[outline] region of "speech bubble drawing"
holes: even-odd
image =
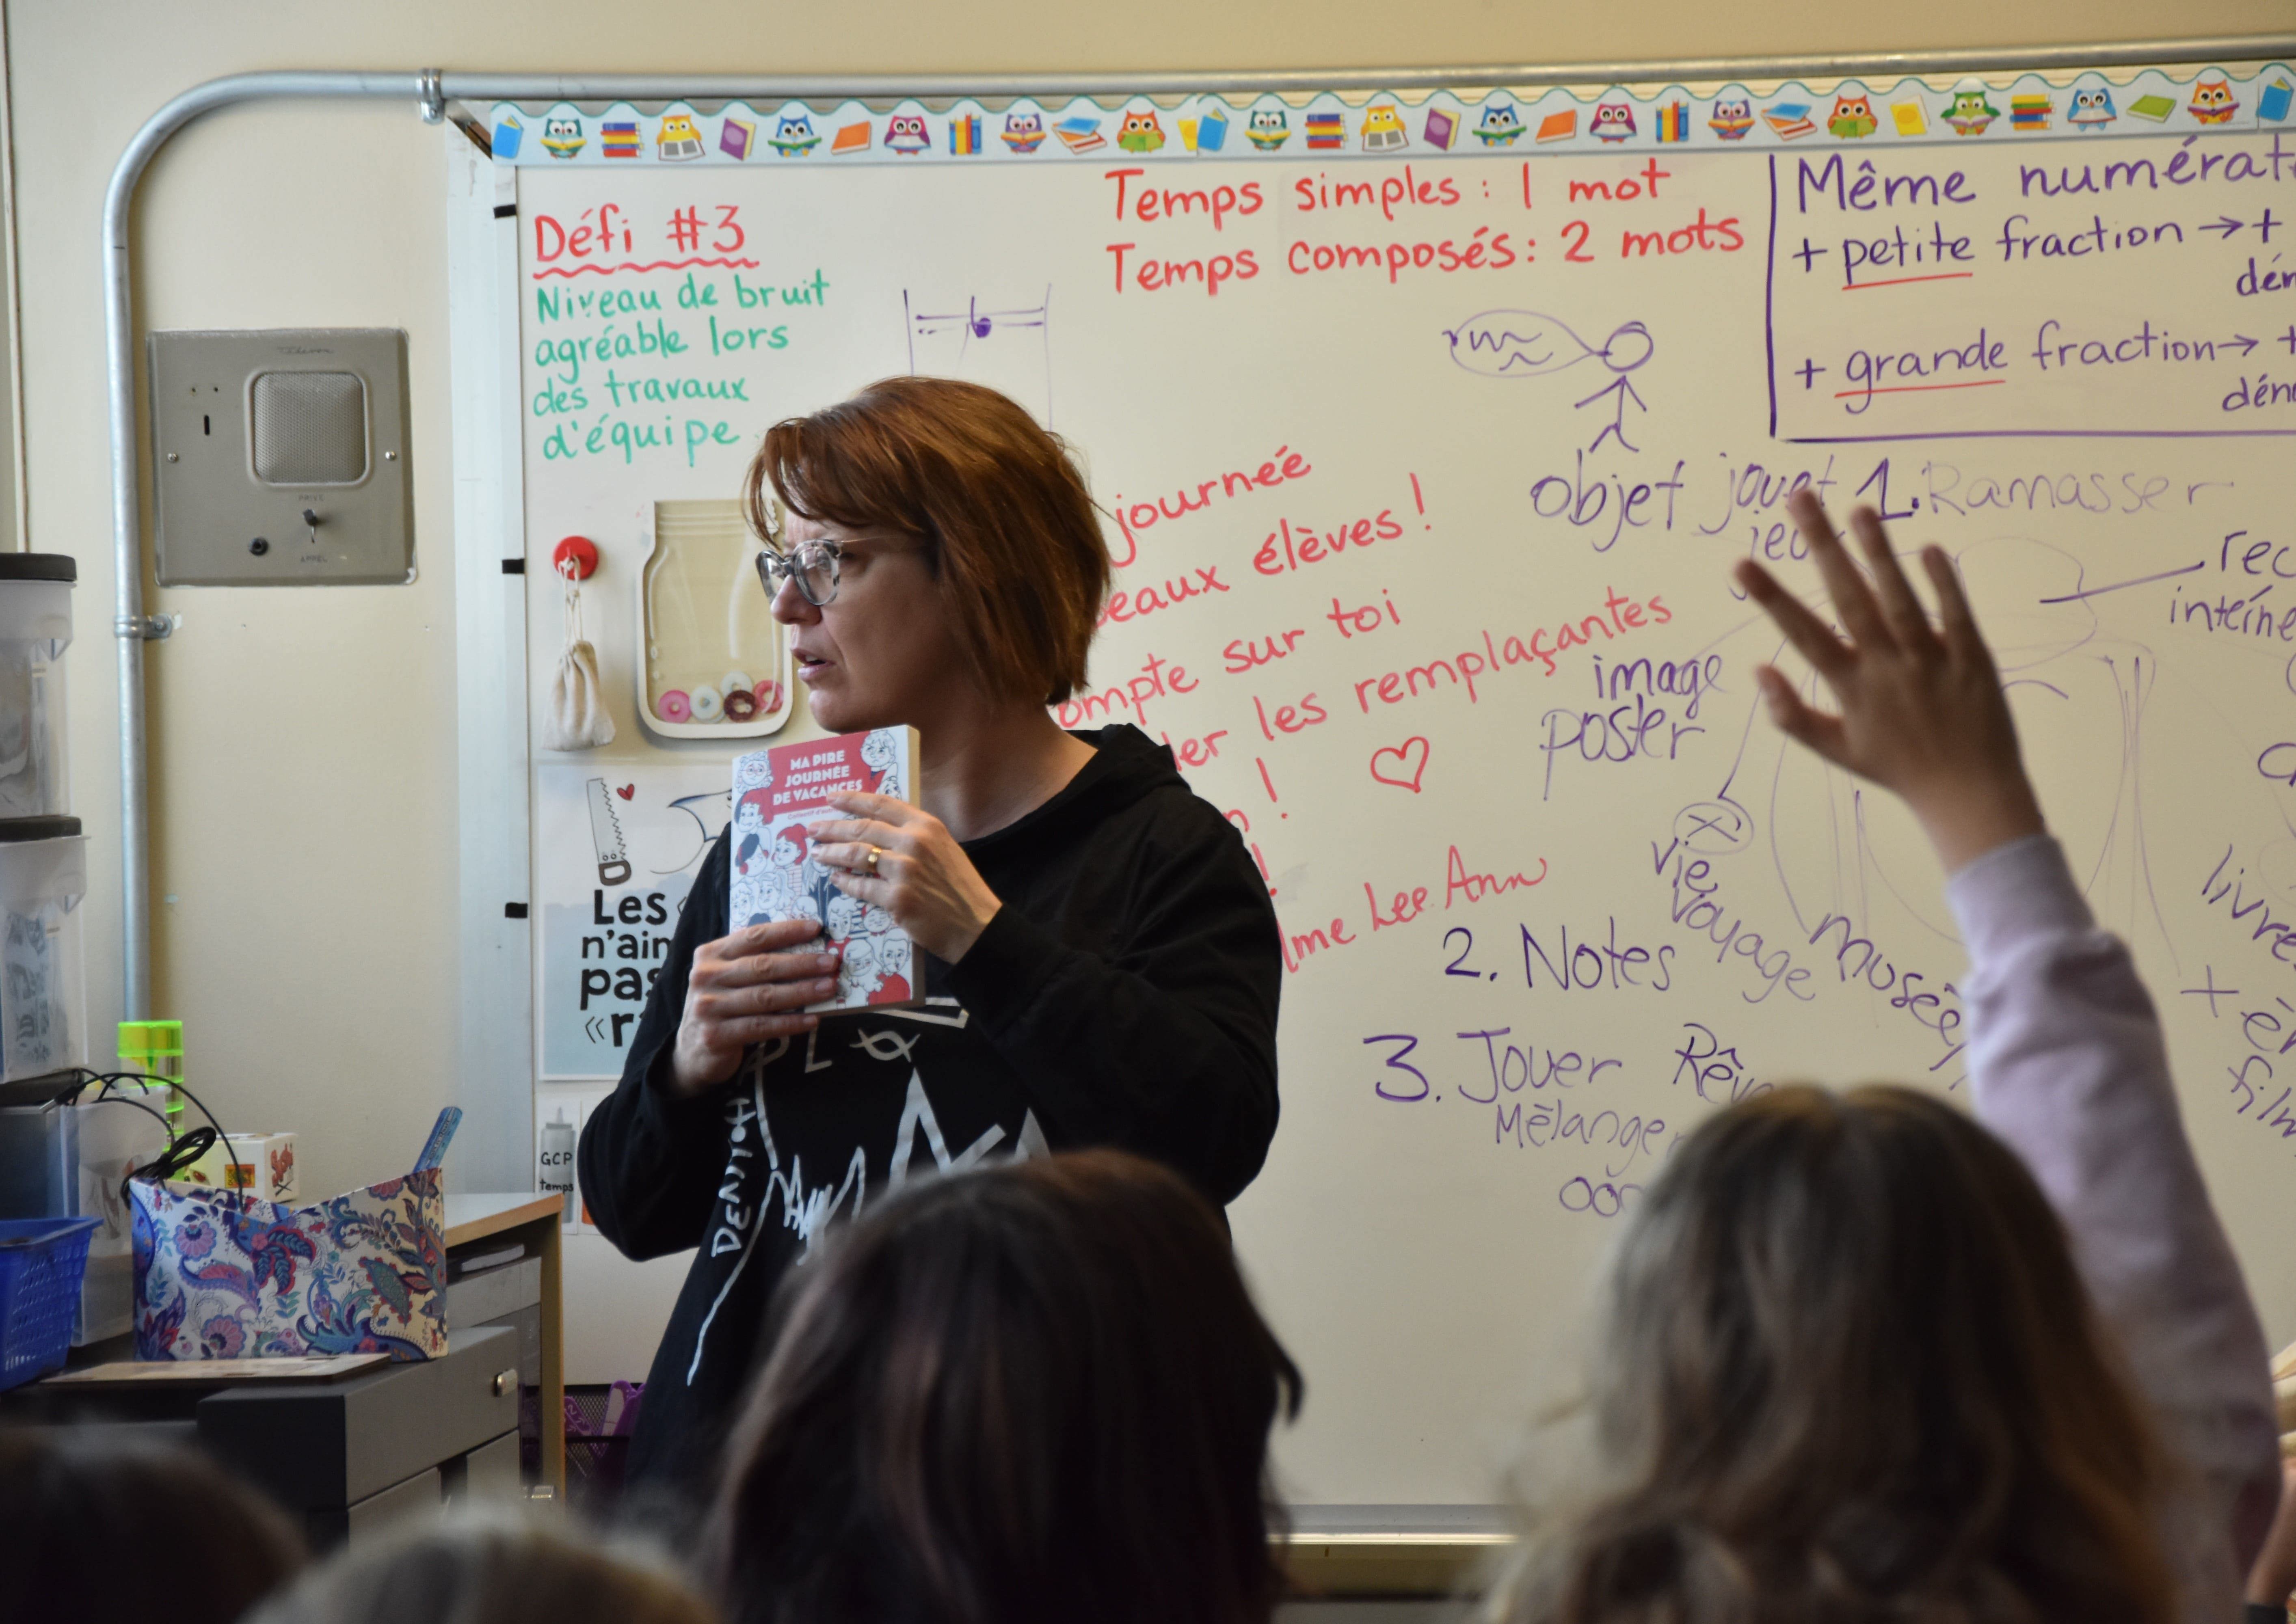
[[[1650,359],[1655,347],[1648,330],[1639,322],[1624,323],[1599,345],[1588,344],[1566,323],[1546,314],[1524,310],[1500,309],[1482,312],[1444,332],[1455,364],[1478,375],[1510,379],[1553,375],[1591,357],[1600,359],[1610,371],[1621,374],[1636,370]]]

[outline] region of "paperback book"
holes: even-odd
[[[843,956],[835,994],[808,1007],[816,1013],[914,1005],[922,1001],[912,943],[886,910],[844,894],[812,852],[807,825],[850,816],[829,803],[831,795],[860,791],[913,800],[918,749],[914,729],[895,726],[776,746],[741,756],[734,762],[729,913],[730,928],[802,917],[821,923],[824,941],[841,947]]]

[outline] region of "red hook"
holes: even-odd
[[[557,573],[578,582],[586,580],[598,568],[600,560],[596,545],[587,537],[578,535],[569,535],[558,543],[552,555],[554,566]]]

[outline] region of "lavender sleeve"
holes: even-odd
[[[1953,875],[1948,891],[1972,964],[1962,994],[1970,1016],[1969,1065],[1977,1118],[2019,1152],[2064,1222],[2087,1284],[2184,1472],[2162,1521],[2187,1620],[2236,1618],[2242,1583],[2277,1502],[2279,1474],[2273,1397],[2261,1329],[2182,1126],[2158,1017],[2123,943],[2097,927],[2054,840],[2038,834],[1992,850]]]

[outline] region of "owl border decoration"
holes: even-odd
[[[564,102],[535,111],[506,102],[493,107],[490,129],[496,161],[524,166],[815,162],[1160,161],[1314,155],[1319,160],[1542,150],[1612,151],[1651,144],[1729,150],[1746,145],[1923,143],[2278,131],[2296,114],[2296,68],[2275,61],[2241,75],[2221,67],[2191,67],[2181,78],[2152,67],[2115,78],[2093,70],[2052,79],[2038,73],[1959,78],[1945,85],[1909,77],[1891,86],[1851,79],[1816,87],[1791,80],[1761,94],[1749,86],[1494,89],[1466,98],[1441,90],[1414,96],[1383,93],[1120,98],[1110,105],[1084,94],[1059,103],[1028,97],[992,105],[968,97],[939,111],[911,99],[884,108],[849,99],[824,108],[796,100],[761,111],[737,101],[709,112],[680,101],[647,114],[624,102],[589,111]]]

